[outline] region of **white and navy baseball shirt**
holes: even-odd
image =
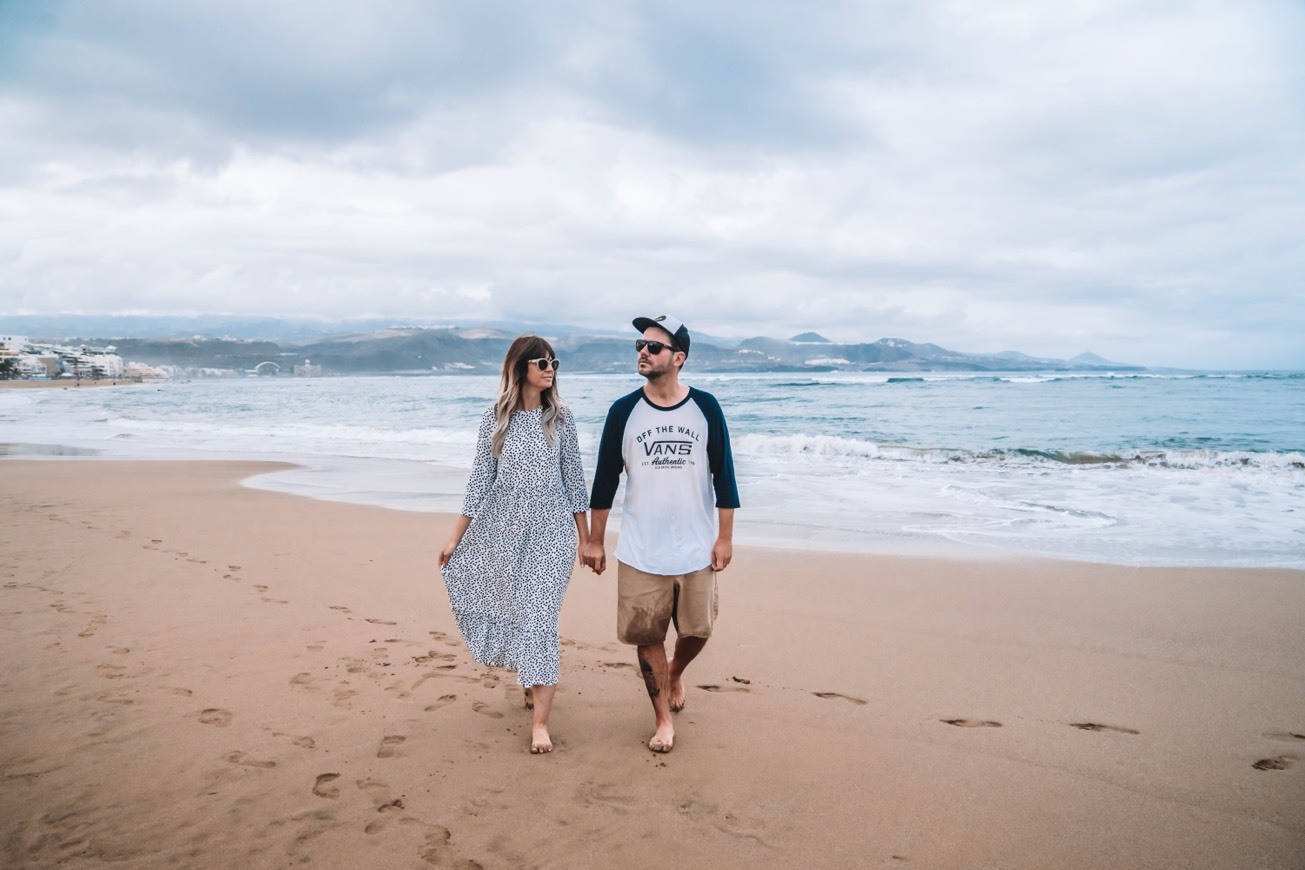
[[[640,388],[616,401],[609,410],[600,444],[591,499],[592,509],[611,509],[622,470],[626,473],[626,489],[616,558],[648,574],[683,575],[709,566],[717,531],[716,508],[738,508],[739,500],[728,433],[722,410],[713,395],[690,387],[689,395],[673,408],[654,405]]]

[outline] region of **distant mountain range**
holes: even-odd
[[[252,318],[180,318],[0,317],[0,332],[68,343],[113,344],[123,359],[155,365],[248,370],[272,360],[284,371],[308,358],[326,374],[465,372],[497,373],[508,345],[525,328],[515,324],[394,326],[380,320],[338,323]],[[1039,358],[1012,351],[995,354],[969,354],[891,337],[863,343],[835,343],[814,332],[805,332],[787,339],[756,337],[736,342],[696,333],[688,370],[719,372],[938,371],[1138,371],[1146,367],[1110,361],[1088,352],[1068,360]],[[595,333],[575,326],[542,328],[570,372],[632,372],[634,334]]]

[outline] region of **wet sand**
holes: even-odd
[[[529,721],[511,674],[476,666],[458,639],[435,563],[452,518],[324,502],[239,486],[239,479],[281,466],[238,462],[143,462],[0,459],[0,863],[6,866],[126,866],[531,867],[1302,867],[1305,852],[1305,572],[1283,570],[1139,569],[1015,558],[936,559],[741,549],[723,580],[718,633],[688,674],[689,692],[672,754],[650,754],[651,711],[630,650],[614,641],[614,577],[577,569],[562,616],[563,676],[553,714],[554,754],[529,755]]]

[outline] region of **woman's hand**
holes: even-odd
[[[450,540],[441,551],[439,555],[439,566],[442,568],[448,564],[459,542],[455,540]]]
[[[471,523],[471,517],[462,514],[458,519],[447,543],[439,555],[439,567],[443,568],[447,565]]]

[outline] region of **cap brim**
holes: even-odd
[[[640,332],[642,332],[651,327],[657,327],[662,329],[670,334],[668,330],[660,323],[651,318],[645,317],[638,317],[632,321],[634,328]]]

